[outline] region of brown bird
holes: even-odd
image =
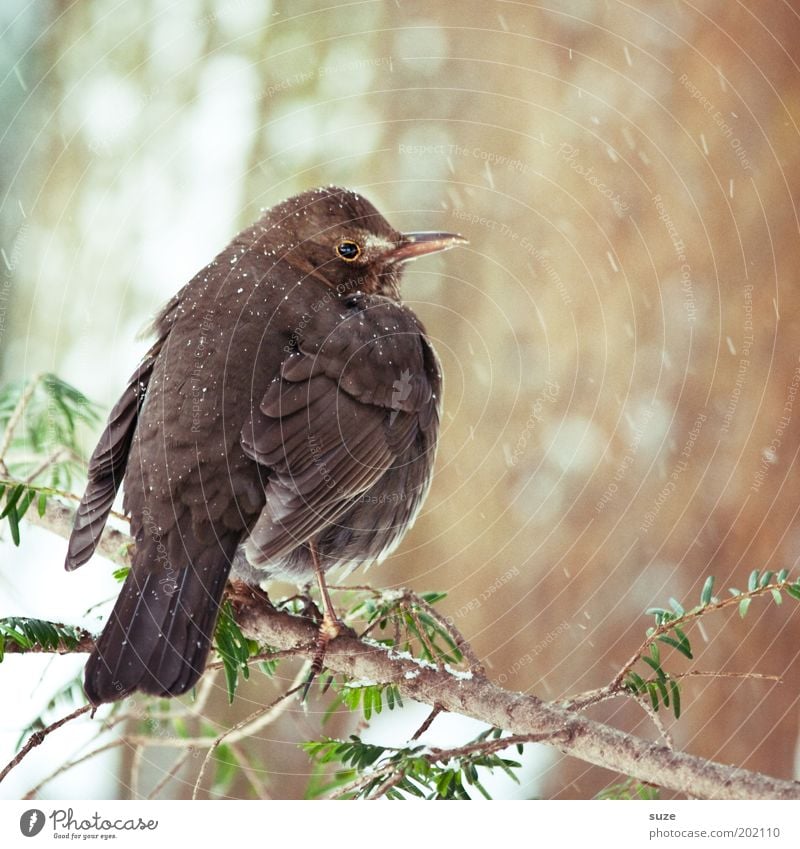
[[[123,504],[135,543],[131,571],[85,669],[84,691],[94,705],[119,699],[136,690],[159,696],[175,696],[192,688],[204,671],[226,581],[233,566],[235,576],[255,586],[275,577],[303,584],[317,575],[324,609],[320,646],[340,629],[325,588],[323,573],[332,567],[368,565],[392,551],[412,524],[429,488],[438,435],[441,395],[440,364],[419,320],[400,300],[399,285],[403,263],[467,241],[451,233],[398,233],[363,196],[338,187],[311,190],[278,204],[240,234],[166,304],[153,323],[155,343],[129,381],[90,460],[88,481],[69,542],[66,569],[76,568],[91,558],[120,485],[125,480]]]

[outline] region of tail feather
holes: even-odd
[[[220,569],[220,551],[212,549],[202,553],[194,560],[194,564],[181,575],[174,608],[164,639],[154,655],[151,666],[153,688],[163,688],[171,695],[185,692],[192,687],[203,673],[218,616],[223,591],[230,569],[230,558],[225,556]],[[140,689],[150,692],[146,685]]]
[[[97,704],[122,698],[134,690],[146,671],[150,658],[156,647],[161,624],[165,620],[170,600],[166,593],[158,591],[157,575],[151,574],[142,576],[135,568],[129,574],[107,623],[86,666],[84,688],[91,702]]]
[[[109,620],[86,666],[84,688],[89,700],[95,705],[120,699],[137,690],[157,696],[177,696],[191,689],[203,673],[207,660],[224,588],[230,568],[230,560],[226,553],[218,549],[202,553],[193,565],[187,565],[178,572],[174,582],[165,580],[164,575],[134,567],[128,576]]]

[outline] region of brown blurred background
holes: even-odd
[[[448,590],[443,606],[504,686],[554,698],[606,684],[644,637],[646,608],[676,598],[693,605],[709,573],[721,591],[746,584],[750,569],[795,568],[800,552],[797,474],[800,428],[798,174],[800,170],[800,16],[780,0],[588,2],[535,3],[478,1],[332,4],[236,0],[136,3],[95,0],[83,4],[10,2],[3,38],[2,237],[0,352],[5,379],[50,369],[109,406],[146,345],[133,337],[154,310],[264,207],[314,184],[340,183],[364,191],[398,228],[460,230],[472,246],[416,265],[407,273],[404,294],[426,323],[445,364],[446,412],[436,479],[425,512],[397,555],[367,576],[373,585]],[[786,777],[797,775],[800,610],[755,601],[747,618],[718,614],[693,631],[697,670],[782,675],[784,681],[699,677],[686,683],[682,720],[670,724],[677,745],[693,753]],[[251,746],[258,746],[273,796],[298,797],[307,779],[308,761],[294,744],[317,734],[317,717],[293,709]],[[550,756],[532,770],[519,794],[588,798],[618,777],[570,759]],[[634,704],[611,703],[592,715],[654,738],[654,726]],[[220,691],[215,717],[228,710]]]

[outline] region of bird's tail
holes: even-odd
[[[214,545],[205,549],[179,570],[167,572],[148,562],[156,553],[138,547],[131,569],[108,621],[85,668],[84,689],[90,701],[95,705],[120,699],[135,691],[160,696],[176,696],[186,692],[197,682],[204,671],[235,544],[230,552],[224,550],[227,546]]]

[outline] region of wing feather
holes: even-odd
[[[98,543],[127,467],[128,457],[149,381],[163,340],[158,340],[131,377],[121,397],[111,412],[105,429],[93,453],[89,463],[87,487],[76,512],[73,529],[69,540],[65,566],[69,571],[77,568],[90,559]]]
[[[411,312],[388,298],[359,296],[344,318],[337,309],[320,313],[298,342],[298,350],[287,357],[281,371],[243,427],[241,439],[244,452],[266,468],[265,483],[266,503],[245,547],[248,560],[256,567],[282,558],[338,520],[358,496],[373,488],[412,443],[421,428],[428,429],[438,417],[437,396],[439,376],[420,325]]]

